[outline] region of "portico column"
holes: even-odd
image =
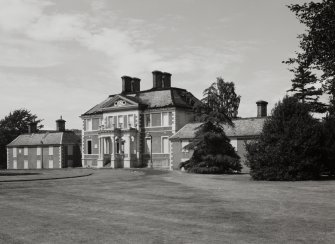
[[[104,145],[103,140],[103,138],[100,138],[99,141],[99,158],[97,162],[97,167],[100,168],[98,167],[103,167],[103,145],[104,147],[103,143]]]
[[[111,136],[112,147],[111,158],[111,168],[115,168],[116,151],[115,138],[114,136],[113,136]]]
[[[101,138],[99,138],[99,159],[103,158],[102,157],[102,155],[101,150],[102,152],[101,147]]]

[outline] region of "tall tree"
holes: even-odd
[[[247,164],[250,168],[250,173],[253,179],[258,180],[302,180],[315,179],[320,176],[323,164],[323,152],[321,144],[321,129],[320,122],[309,114],[309,108],[306,104],[299,102],[297,98],[293,97],[285,97],[281,102],[277,103],[272,112],[271,117],[268,117],[263,127],[263,130],[258,140],[247,144]]]
[[[7,162],[7,158],[6,145],[8,144],[21,134],[28,132],[28,126],[31,122],[35,122],[39,123],[43,120],[38,119],[37,115],[33,114],[27,109],[19,109],[12,112],[4,118],[5,119],[0,120],[0,168],[6,168]],[[38,128],[43,128],[43,125],[39,125]]]
[[[217,82],[213,84],[203,92],[204,96],[199,110],[200,112],[199,121],[203,123],[196,129],[195,138],[187,147],[188,149],[195,150],[190,160],[180,164],[180,167],[185,169],[190,172],[199,173],[208,173],[212,174],[223,173],[240,172],[242,168],[240,162],[240,158],[231,144],[229,139],[224,132],[223,124],[234,125],[232,119],[237,116],[237,113],[240,101],[240,96],[237,96],[235,92],[235,87],[233,82],[226,82],[221,78],[217,78]]]
[[[204,90],[203,94],[202,105],[202,112],[200,116],[199,115],[199,120],[203,122],[210,121],[214,123],[227,123],[232,125],[231,119],[237,117],[238,111],[239,106],[241,97],[236,94],[235,89],[235,84],[232,82],[225,82],[222,77],[218,77],[216,82],[212,83],[211,86]]]
[[[310,110],[314,112],[318,112],[322,113],[326,111],[325,108],[325,104],[318,101],[323,92],[321,88],[316,88],[315,85],[318,81],[316,75],[311,72],[308,63],[299,63],[299,65],[289,70],[294,73],[294,77],[292,80],[292,88],[287,91],[289,92],[293,92],[295,97],[300,101],[307,104],[310,108]],[[288,61],[287,63],[292,63],[292,61]]]
[[[301,4],[294,4],[287,7],[294,13],[301,23],[306,26],[306,32],[298,36],[301,51],[296,52],[296,57],[289,60],[289,62],[296,63],[300,66],[307,62],[310,69],[321,71],[321,77],[320,81],[322,82],[324,90],[330,97],[329,107],[328,112],[331,114],[335,113],[335,47],[335,0],[323,0],[320,2],[312,2]]]

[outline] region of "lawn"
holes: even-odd
[[[195,175],[178,172],[143,170],[95,170],[93,175],[87,177],[61,180],[0,183],[1,190],[0,199],[0,243],[7,243],[208,243],[334,243],[335,235],[335,181],[277,182],[252,182],[248,175],[225,175],[221,176]]]

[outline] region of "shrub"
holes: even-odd
[[[325,173],[329,175],[335,175],[335,118],[333,117],[328,117],[323,121],[322,132],[322,139],[323,153],[322,151],[323,158],[323,162],[324,166],[323,169],[323,173]]]
[[[321,124],[310,115],[308,105],[300,102],[295,98],[286,96],[283,101],[276,104],[271,116],[266,121],[259,139],[252,143],[247,144],[247,164],[250,168],[250,173],[253,179],[258,180],[304,180],[315,179],[320,176],[322,167],[321,128]]]

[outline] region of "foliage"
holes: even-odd
[[[296,67],[289,70],[294,73],[294,77],[292,80],[292,88],[288,92],[294,92],[294,96],[299,99],[302,103],[305,103],[309,105],[311,111],[323,113],[326,112],[325,108],[325,104],[319,102],[319,98],[322,93],[322,88],[316,88],[315,85],[318,80],[315,74],[313,74],[310,70],[307,63],[301,63]],[[286,63],[292,63],[291,61]]]
[[[232,82],[225,82],[223,78],[219,77],[216,82],[212,83],[210,87],[204,90],[203,95],[202,104],[200,108],[198,108],[198,115],[198,121],[203,122],[211,121],[213,123],[219,123],[224,122],[232,125],[231,119],[237,117],[240,101],[240,97],[235,92],[235,84]]]
[[[4,118],[5,119],[0,120],[0,168],[6,168],[7,161],[7,157],[6,146],[8,144],[21,134],[28,132],[28,127],[29,123],[34,122],[40,123],[43,120],[37,119],[36,115],[32,114],[31,112],[26,109],[19,109],[12,112]],[[42,128],[44,126],[39,124],[38,128]]]
[[[297,98],[286,96],[281,102],[277,103],[272,113],[272,116],[267,119],[265,123],[260,137],[257,141],[247,144],[247,164],[250,168],[250,173],[253,179],[258,180],[305,180],[318,178],[321,174],[322,166],[321,132],[320,123],[309,114],[309,108],[306,104],[299,102]]]
[[[322,144],[323,150],[322,154],[323,156],[323,160],[322,160],[324,165],[323,172],[328,174],[331,175],[335,175],[335,118],[333,117],[327,116],[324,120],[322,124]]]
[[[239,158],[240,159],[235,150],[231,144],[229,138],[225,135],[224,131],[221,126],[218,126],[209,121],[200,126],[196,132],[195,139],[187,148],[195,151],[194,152],[190,160],[187,161],[180,164],[180,167],[184,167],[187,171],[195,173],[212,174],[227,173],[240,172],[242,168]]]
[[[330,95],[330,102],[328,112],[333,114],[335,110],[335,47],[335,1],[331,0],[323,0],[320,2],[313,2],[301,4],[302,5],[297,4],[289,5],[289,9],[294,13],[301,23],[306,26],[306,32],[298,36],[300,43],[301,52],[296,52],[296,58],[289,59],[288,63],[295,63],[301,66],[306,62],[311,70],[321,71],[321,76],[320,80],[322,83],[325,92]]]
[[[195,150],[190,160],[180,164],[181,169],[183,166],[187,171],[195,173],[201,173],[214,174],[225,173],[240,172],[242,167],[240,163],[240,159],[225,133],[222,125],[227,124],[233,126],[232,118],[237,116],[237,113],[240,101],[240,96],[237,96],[235,92],[235,87],[233,82],[226,82],[221,78],[217,78],[217,82],[212,84],[211,86],[204,91],[204,96],[201,107],[197,110],[200,111],[199,119],[202,123],[197,129],[194,140],[187,147],[188,149]]]

